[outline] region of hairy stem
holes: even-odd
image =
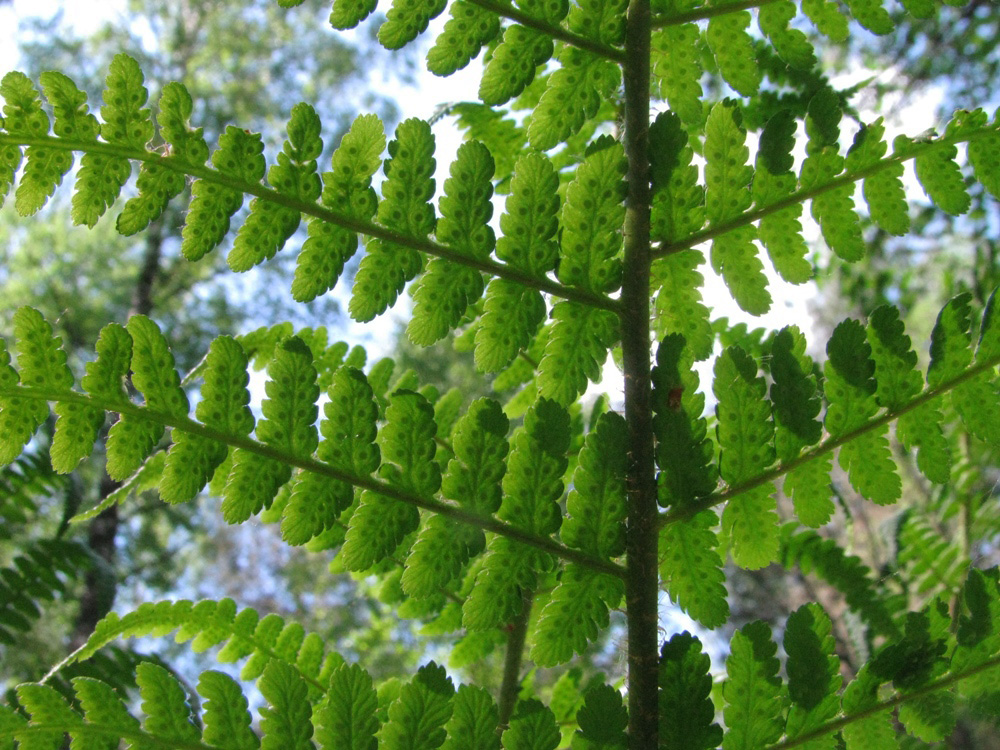
[[[498,698],[499,718],[497,728],[501,731],[507,727],[514,710],[520,689],[520,674],[529,621],[534,597],[534,591],[524,591],[522,595],[522,610],[510,625],[505,654],[503,676]]]
[[[739,1],[725,4],[699,8],[685,12],[667,15],[658,15],[653,18],[651,24],[653,28],[661,28],[708,19],[719,16],[768,5],[772,3],[785,0],[737,0]]]
[[[632,0],[627,8],[624,119],[625,150],[628,160],[628,192],[624,233],[624,263],[621,322],[624,371],[625,415],[628,426],[629,459],[626,478],[628,499],[626,605],[628,648],[629,750],[655,750],[658,745],[658,636],[657,506],[652,423],[650,312],[650,202],[648,137],[650,110],[650,0]]]

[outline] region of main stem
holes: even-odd
[[[625,376],[625,415],[629,432],[627,569],[626,590],[628,656],[629,750],[656,750],[658,743],[658,636],[657,509],[652,422],[650,316],[650,202],[648,139],[650,108],[650,0],[630,0],[626,25],[624,77],[624,136],[628,166],[628,194],[624,233],[624,274],[621,301],[622,350]]]

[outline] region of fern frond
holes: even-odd
[[[355,27],[375,10],[378,0],[334,0],[329,20],[332,26],[337,29],[344,30]]]
[[[436,750],[445,740],[445,726],[452,714],[452,699],[454,695],[454,687],[444,668],[431,661],[419,669],[411,682],[401,687],[397,698],[388,707],[388,720],[381,731],[379,744],[389,750]]]
[[[660,745],[667,748],[683,747],[692,750],[711,750],[718,747],[724,737],[722,729],[715,721],[715,709],[710,696],[712,691],[711,658],[702,652],[702,646],[698,638],[685,631],[671,637],[661,648],[659,666],[659,712]]]
[[[798,29],[790,28],[788,23],[796,17],[795,4],[789,0],[779,0],[779,1],[760,6],[758,10],[758,24],[762,33],[769,38],[780,58],[793,67],[803,70],[810,70],[816,65],[816,56],[813,47],[805,33]]]
[[[786,737],[792,739],[811,731],[838,715],[840,701],[838,694],[842,681],[840,674],[840,660],[835,651],[836,642],[832,634],[832,623],[826,613],[817,604],[806,604],[793,612],[787,619],[783,643],[788,659],[786,665],[790,705],[785,728]],[[833,747],[834,739],[832,734],[821,740],[813,740],[809,747]]]
[[[385,166],[386,180],[382,187],[383,198],[378,207],[378,218],[386,227],[423,239],[432,231],[435,219],[434,208],[429,202],[434,193],[434,137],[427,122],[411,118],[398,125],[395,139],[389,145],[389,158]],[[351,316],[363,322],[373,319],[393,303],[405,284],[421,270],[423,261],[419,253],[411,248],[376,239],[370,239],[356,277],[350,304]]]
[[[463,68],[478,55],[481,48],[497,37],[500,31],[500,19],[495,13],[465,0],[457,0],[450,5],[450,18],[427,55],[427,69],[438,76],[447,76]]]
[[[685,23],[656,30],[653,34],[651,68],[659,83],[660,95],[667,100],[671,110],[687,125],[699,125],[704,120],[701,79],[703,72],[698,45],[701,37],[697,24]]]
[[[358,665],[342,664],[330,674],[327,698],[316,710],[315,720],[317,724],[316,737],[322,747],[340,747],[350,750],[376,750],[378,743],[375,735],[381,725],[376,714],[378,706],[377,697],[370,675]]]
[[[706,34],[706,41],[713,54],[721,76],[733,89],[744,96],[753,96],[758,90],[762,76],[756,61],[752,39],[746,30],[750,26],[751,18],[749,11],[741,10],[711,17],[709,21]]]
[[[902,182],[903,164],[895,163],[865,179],[863,186],[863,195],[868,205],[872,218],[878,226],[890,234],[903,235],[909,231],[910,223],[904,187]],[[846,167],[848,171],[857,171],[876,164],[885,155],[887,147],[883,139],[884,133],[884,126],[881,117],[874,122],[861,128],[856,135],[853,144],[846,157]]]
[[[450,178],[445,181],[445,193],[440,202],[440,217],[436,229],[437,238],[461,254],[478,259],[488,259],[494,248],[495,240],[494,231],[488,224],[493,212],[492,206],[494,162],[487,148],[479,142],[469,140],[459,147],[456,159],[451,165]],[[431,261],[412,292],[415,307],[406,333],[414,344],[427,346],[439,340],[458,325],[469,307],[483,295],[484,283],[480,270],[455,264],[449,260],[438,258]]]
[[[619,321],[615,315],[606,310],[592,308],[573,302],[565,301],[557,303],[552,309],[551,316],[554,320],[539,366],[537,381],[541,396],[552,399],[564,405],[572,404],[586,389],[588,381],[599,382],[601,375],[601,367],[606,359],[608,351],[620,337]]]
[[[552,710],[534,699],[519,701],[515,709],[508,728],[504,730],[501,739],[504,750],[556,750],[560,741],[560,733]]]

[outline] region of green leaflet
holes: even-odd
[[[378,0],[334,0],[329,20],[332,26],[337,29],[344,30],[355,27],[375,10]]]
[[[540,666],[555,666],[569,661],[575,653],[582,654],[610,624],[609,609],[618,606],[624,593],[623,583],[618,578],[569,563],[563,570],[558,584],[540,615],[534,631],[534,642],[530,653],[531,659]]]
[[[291,336],[279,345],[267,369],[269,379],[265,386],[266,397],[261,406],[263,417],[256,425],[256,436],[262,442],[292,455],[305,457],[311,456],[317,445],[318,439],[315,423],[317,415],[316,401],[319,395],[312,353],[301,339]],[[241,523],[270,504],[278,490],[291,476],[291,467],[276,460],[241,449],[236,449],[221,508],[227,523]]]
[[[483,73],[479,89],[479,96],[484,104],[495,106],[502,105],[522,92],[534,79],[538,66],[545,64],[552,56],[554,49],[553,40],[542,32],[513,23],[505,29],[501,42],[496,48]],[[562,2],[562,16],[566,13],[567,3]],[[554,2],[549,4],[558,7],[560,3]],[[560,21],[561,17],[547,20]]]
[[[388,721],[381,730],[379,746],[391,750],[435,750],[446,740],[444,726],[451,717],[454,688],[451,680],[446,674],[445,669],[432,661],[420,668],[411,682],[402,686],[397,697],[388,707]]]
[[[292,198],[311,203],[319,197],[321,190],[320,179],[316,171],[316,160],[324,148],[320,137],[321,123],[313,107],[300,102],[293,107],[287,129],[287,138],[275,164],[268,169],[268,181],[275,190]],[[238,272],[245,271],[275,255],[300,225],[299,211],[274,202],[255,198],[251,201],[249,217],[237,233],[227,259],[230,269]]]
[[[389,228],[415,237],[425,237],[433,230],[435,219],[434,210],[429,201],[434,193],[434,137],[427,122],[412,118],[401,123],[396,129],[396,139],[388,143],[389,158],[384,167],[386,179],[382,186],[383,199],[378,207],[378,221]],[[423,261],[418,251],[385,241],[370,239],[356,277],[349,309],[354,320],[366,322],[385,311],[396,299],[406,282],[413,278],[422,269]]]
[[[783,730],[782,716],[785,700],[778,671],[779,663],[775,655],[777,647],[771,638],[770,628],[763,621],[755,621],[745,626],[735,633],[730,644],[730,654],[726,660],[727,678],[723,686],[723,697],[726,704],[723,713],[728,730],[721,744],[724,750],[749,750],[766,746],[778,740]]]
[[[684,238],[701,228],[704,223],[704,187],[698,184],[698,168],[692,165],[693,153],[688,137],[677,115],[670,111],[659,113],[650,127],[650,174],[653,197],[651,208],[651,235],[662,242],[668,243]]]
[[[508,728],[504,730],[501,739],[504,750],[556,750],[560,741],[560,734],[553,711],[534,699],[519,701],[512,717]]]
[[[983,664],[989,657],[1000,651],[1000,631],[996,628],[1000,618],[1000,592],[998,588],[996,567],[984,572],[973,568],[969,572],[962,591],[965,610],[960,616],[957,634],[957,644],[951,662],[951,672],[966,671]],[[992,692],[995,678],[995,670],[987,670],[959,683],[957,687],[960,695],[972,697]]]
[[[862,26],[876,34],[884,35],[892,32],[896,25],[882,5],[881,0],[845,0],[852,15]]]
[[[825,525],[833,515],[835,507],[830,488],[830,473],[832,466],[832,456],[828,454],[817,457],[798,466],[787,473],[784,478],[783,489],[784,494],[792,498],[796,516],[802,524],[814,528]]]
[[[760,138],[752,189],[753,200],[758,208],[763,208],[790,196],[797,189],[797,180],[792,170],[794,161],[791,152],[795,142],[796,120],[789,110],[782,110],[769,119]],[[812,265],[807,258],[809,249],[802,235],[801,217],[802,207],[799,202],[760,218],[758,229],[760,240],[767,249],[775,269],[783,279],[792,283],[803,283],[812,277]],[[785,3],[777,3],[765,7],[774,9]]]
[[[661,648],[659,666],[659,716],[660,746],[666,748],[685,748],[689,750],[713,750],[723,741],[723,729],[714,721],[715,709],[710,696],[712,688],[711,665],[710,657],[703,653],[699,639],[685,631],[674,635]]]
[[[9,134],[28,136],[43,136],[49,133],[49,119],[41,107],[37,92],[31,82],[23,73],[11,72],[6,74],[0,82],[0,94],[5,99],[3,127]],[[12,185],[22,158],[21,148],[14,145],[6,145],[0,155],[0,201],[4,198]]]
[[[224,239],[229,230],[231,217],[243,204],[244,196],[241,191],[203,180],[196,180],[192,188],[192,197],[185,224],[182,230],[182,255],[192,261],[201,259]],[[212,155],[212,164],[221,173],[251,184],[258,184],[264,175],[266,166],[263,154],[263,142],[260,134],[253,134],[233,126],[228,126],[219,139],[219,147]]]
[[[42,208],[73,164],[73,155],[60,149],[53,149],[37,146],[28,146],[25,153],[27,160],[23,175],[16,191],[15,208],[20,216],[30,216]],[[47,136],[49,132],[49,117],[42,108],[38,93],[29,79],[22,73],[12,72],[5,75],[0,83],[0,93],[5,99],[4,113],[6,130],[11,134],[29,138]],[[11,183],[17,166],[15,162],[9,180],[3,179],[5,184]],[[16,151],[16,161],[20,162],[20,148],[14,147]]]
[[[120,234],[131,235],[144,229],[161,215],[168,202],[186,188],[186,179],[184,173],[161,166],[144,162],[141,166],[137,184],[139,195],[130,199],[117,219],[116,225]],[[193,108],[192,98],[182,84],[174,82],[166,85],[160,98],[157,118],[161,134],[170,149],[168,155],[191,166],[200,167],[208,157],[208,148],[202,136],[202,128],[191,129],[188,124]]]
[[[615,412],[606,412],[600,416],[595,427],[589,432],[578,458],[577,466],[572,479],[573,487],[567,499],[567,518],[562,528],[561,537],[566,544],[596,557],[611,559],[625,553],[624,523],[626,514],[625,484],[627,433],[625,419]]]
[[[971,201],[965,186],[965,181],[958,165],[955,161],[958,149],[952,144],[942,144],[929,149],[922,149],[915,160],[915,169],[917,177],[929,199],[942,210],[953,215],[960,215],[968,211]]]
[[[787,656],[786,671],[788,678],[788,695],[791,703],[785,728],[786,736],[791,739],[814,730],[824,723],[836,717],[839,707],[839,692],[842,682],[840,674],[840,660],[836,653],[836,641],[832,634],[832,622],[819,605],[811,603],[802,606],[789,616],[786,625],[783,644]],[[835,736],[830,734],[811,741],[809,748],[836,747]]]
[[[715,362],[713,390],[717,400],[717,437],[721,448],[720,475],[731,485],[738,485],[760,475],[774,461],[774,451],[771,444],[774,431],[764,378],[757,377],[757,363],[738,346],[727,348]],[[751,569],[765,566],[777,558],[778,536],[773,484],[766,483],[747,491],[729,502],[723,512],[722,523],[731,536],[734,561]]]
[[[751,21],[751,14],[747,11],[736,11],[710,17],[707,29],[706,39],[723,78],[733,89],[744,96],[753,96],[758,90],[761,80],[761,73],[757,64],[752,39],[746,30]],[[724,4],[726,0],[715,4]]]
[[[890,234],[903,235],[909,231],[910,223],[905,192],[902,180],[904,170],[902,163],[893,163],[865,178],[863,185],[863,193],[872,218],[878,226]],[[881,117],[874,122],[862,127],[855,136],[854,142],[846,157],[846,167],[849,172],[855,172],[878,163],[885,155],[887,147],[884,141],[884,127]]]
[[[152,663],[141,663],[136,670],[136,679],[142,700],[141,707],[145,716],[142,725],[144,730],[150,734],[180,743],[197,742],[199,733],[192,720],[194,716],[185,691],[177,679],[163,667]]]
[[[970,293],[963,293],[950,300],[941,311],[931,335],[931,360],[927,375],[928,385],[933,388],[960,375],[972,363]],[[968,429],[972,434],[992,445],[1000,445],[1000,403],[997,396],[997,387],[991,372],[984,372],[952,390],[951,401]],[[987,336],[984,351],[989,351],[994,347]],[[991,318],[993,313],[991,304],[986,312]],[[983,332],[989,332],[992,326],[986,325]]]
[[[675,334],[681,335],[689,342],[694,357],[701,362],[711,355],[715,337],[709,319],[710,311],[703,302],[701,292],[705,278],[698,269],[704,262],[704,257],[700,250],[690,249],[655,260],[651,270],[651,286],[656,289],[654,329],[658,337]]]
[[[537,379],[540,394],[564,405],[572,404],[585,390],[588,381],[599,382],[601,375],[601,368],[607,356],[607,352],[620,337],[619,322],[615,314],[605,310],[563,300],[552,307],[551,316],[554,320],[539,367]]]
[[[448,738],[443,750],[500,750],[500,740],[496,733],[499,717],[497,706],[488,692],[481,688],[463,683],[458,689],[452,702],[452,715],[446,727]]]
[[[848,750],[897,750],[899,745],[890,710],[875,711],[865,718],[851,722],[843,728],[842,735]],[[845,714],[855,714],[874,707],[878,701],[878,691],[881,681],[872,675],[868,665],[864,665],[844,691],[842,703],[842,709]]]
[[[734,106],[721,102],[713,107],[706,125],[705,151],[706,213],[710,226],[723,225],[750,207],[751,200],[749,184],[753,176],[753,169],[746,163],[749,153],[745,143],[745,131],[739,126],[738,111]],[[711,260],[713,269],[722,275],[727,286],[741,308],[752,314],[762,314],[770,308],[771,298],[767,290],[766,278],[753,241],[757,233],[752,226],[741,226],[720,235],[712,241]]]
[[[718,540],[714,530],[718,524],[718,517],[714,510],[705,510],[681,522],[667,524],[661,529],[659,539],[659,574],[672,601],[705,627],[714,628],[726,623],[730,611],[726,598],[725,575],[722,569],[723,562],[718,552]]]
[[[627,164],[621,144],[610,140],[597,143],[605,147],[593,150],[577,169],[573,180],[568,187],[561,217],[563,231],[558,276],[562,283],[579,287],[598,294],[614,291],[621,286],[621,255],[622,238],[620,230],[625,214],[623,201],[628,189],[624,181]]]
[[[324,205],[351,217],[367,221],[374,215],[377,205],[377,198],[371,184],[372,177],[381,162],[381,155],[385,147],[385,138],[382,123],[375,115],[358,115],[331,158],[333,171],[322,174],[324,186],[321,198]],[[292,294],[297,301],[308,302],[334,287],[345,265],[357,250],[358,240],[356,233],[338,225],[312,218],[308,226],[309,235],[297,259],[296,269],[292,284]]]
[[[261,728],[264,734],[261,744],[261,750],[313,750],[311,739],[313,729],[311,721],[312,707],[308,699],[308,687],[297,671],[283,661],[273,660],[267,664],[257,684],[261,693],[270,705],[261,709]]]
[[[342,664],[330,676],[327,698],[317,709],[315,719],[318,725],[315,737],[322,747],[335,747],[347,750],[376,750],[378,743],[375,735],[381,725],[375,713],[378,707],[376,694],[370,675],[357,664],[352,665]]]
[[[824,366],[825,382],[824,387],[828,405],[824,424],[832,437],[838,437],[857,429],[878,412],[879,406],[876,396],[875,365],[871,357],[871,350],[861,324],[853,320],[846,320],[837,326],[827,346],[828,360]],[[878,504],[891,504],[901,497],[901,485],[887,439],[888,425],[860,434],[840,448],[839,463],[848,473],[851,484],[861,495]]]
[[[513,436],[513,446],[502,482],[504,497],[498,515],[502,520],[531,533],[549,535],[558,531],[562,521],[559,503],[563,492],[563,476],[566,470],[570,422],[568,413],[556,402],[541,398],[526,412],[523,425]],[[483,630],[507,623],[521,611],[523,593],[533,591],[536,584],[537,568],[548,560],[549,556],[500,536],[495,536],[489,544],[486,558],[463,608],[463,624],[470,629]]]
[[[579,132],[587,120],[596,114],[602,102],[616,92],[621,82],[620,68],[613,63],[574,46],[565,45],[557,55],[560,65],[547,79],[546,88],[532,114],[528,127],[528,137],[532,147],[539,150],[549,150]]]
[[[149,108],[143,108],[148,98],[142,73],[136,61],[127,55],[120,53],[112,60],[106,82],[101,113],[104,122],[99,133],[106,142],[144,151],[147,142],[153,137],[154,131]],[[72,202],[72,215],[74,223],[93,227],[97,221],[114,202],[131,173],[131,164],[127,158],[94,152],[83,155]]]
[[[465,67],[471,60],[477,56],[481,48],[497,37],[500,31],[500,21],[498,16],[490,10],[485,9],[465,0],[456,0],[450,6],[450,18],[427,54],[427,69],[438,76],[447,76]]]
[[[559,179],[550,161],[542,154],[528,154],[517,161],[505,212],[499,220],[503,235],[497,242],[496,253],[499,258],[513,267],[535,276],[541,276],[553,268],[558,256],[558,246],[555,240],[560,202],[557,191]],[[493,279],[489,285],[480,325],[475,335],[475,355],[477,368],[486,372],[494,372],[508,365],[521,349],[526,349],[545,316],[546,307],[540,292],[504,279]]]
[[[822,424],[817,418],[822,407],[811,358],[806,353],[806,339],[797,326],[787,326],[776,333],[771,342],[770,373],[773,381],[770,391],[775,423],[775,444],[777,459],[783,463],[790,461],[797,457],[802,449],[817,444],[822,436]]]
[[[135,732],[140,729],[140,722],[130,715],[119,694],[109,685],[92,678],[78,677],[71,680],[78,701],[87,721],[117,730],[123,734]],[[207,723],[210,719],[209,713],[206,705],[205,719]],[[183,717],[187,719],[187,707],[183,707]],[[170,679],[169,673],[165,679]],[[211,736],[210,732],[206,737]]]
[[[489,399],[477,399],[455,426],[452,439],[455,456],[449,463],[441,484],[442,496],[477,514],[490,515],[496,512],[501,502],[501,482],[506,470],[508,420],[499,403]],[[410,596],[425,597],[436,593],[458,576],[466,562],[486,546],[482,530],[438,516],[429,519],[410,552],[402,578],[402,588]]]
[[[388,10],[385,21],[379,29],[378,40],[387,49],[393,50],[401,48],[413,40],[426,29],[429,21],[438,16],[445,8],[448,0],[393,0],[392,7]]]
[[[950,596],[958,592],[970,566],[968,554],[937,531],[932,525],[922,518],[908,514],[902,517],[897,528],[897,565],[908,573],[912,592],[927,599],[942,592]]]
[[[254,419],[249,407],[247,359],[242,347],[232,337],[219,337],[213,341],[206,356],[204,374],[205,380],[196,409],[196,417],[204,424],[225,434],[246,437],[254,427]],[[172,435],[175,444],[169,450],[159,490],[162,500],[172,503],[185,502],[192,499],[203,488],[226,458],[229,449],[223,443],[176,429]]]
[[[39,80],[43,93],[52,106],[54,116],[53,131],[58,137],[84,141],[95,141],[101,126],[94,115],[90,114],[85,93],[77,88],[71,79],[59,72],[48,71],[40,74]],[[9,119],[7,125],[10,130]]]
[[[576,718],[580,728],[574,733],[571,743],[573,750],[625,750],[627,744],[628,710],[623,704],[621,693],[610,685],[599,685],[588,690],[585,696],[585,702],[578,712]]]
[[[837,3],[832,0],[802,0],[802,9],[804,14],[809,17],[819,31],[833,41],[838,42],[844,41],[848,36],[848,18],[842,14]]]
[[[970,141],[967,146],[967,159],[973,168],[975,176],[983,185],[989,193],[995,197],[1000,197],[1000,133],[994,132],[984,137],[980,137]],[[993,124],[995,128],[998,121],[995,113]]]
[[[933,0],[902,0],[902,4],[908,13],[914,17],[923,19],[928,18],[933,18],[937,11],[937,7]]]
[[[260,745],[260,740],[251,728],[251,719],[247,702],[238,683],[226,674],[211,670],[202,673],[199,678],[197,689],[203,700],[202,704],[204,728],[202,733],[205,744],[235,750],[256,750]]]
[[[789,22],[796,17],[796,5],[788,0],[760,6],[758,12],[758,22],[761,32],[770,39],[779,57],[793,67],[803,70],[809,70],[815,66],[816,60],[814,49],[807,36],[801,30],[789,28]]]
[[[493,212],[492,206],[494,163],[488,149],[478,141],[467,141],[460,146],[444,186],[445,193],[440,202],[441,217],[437,223],[436,234],[439,241],[464,256],[480,260],[488,260],[495,246],[495,233],[488,224]],[[481,297],[484,287],[483,277],[480,271],[443,258],[434,258],[412,292],[415,306],[406,332],[412,342],[421,346],[427,346],[439,340],[458,325],[470,305]]]
[[[704,118],[703,114],[701,77],[703,72],[698,47],[700,33],[697,24],[687,23],[654,30],[652,37],[652,54],[651,65],[653,73],[659,81],[661,96],[667,100],[672,111],[687,125],[700,124]]]
[[[387,423],[379,434],[382,454],[387,463],[383,463],[379,471],[381,478],[399,490],[423,497],[433,496],[440,486],[440,468],[434,460],[436,427],[430,403],[418,393],[402,390],[394,393],[386,410]],[[419,512],[415,506],[367,490],[361,494],[361,504],[352,516],[341,557],[348,570],[365,570],[394,552],[406,535],[416,530],[420,520]]]
[[[659,478],[659,503],[665,507],[684,504],[711,493],[717,485],[717,471],[713,464],[714,447],[707,436],[707,423],[702,417],[705,399],[698,391],[698,378],[692,369],[692,356],[680,334],[670,334],[661,341],[657,354],[657,366],[652,370],[654,415],[653,426],[657,441],[656,461],[661,471]]]

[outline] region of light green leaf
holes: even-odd
[[[722,742],[723,730],[715,721],[715,708],[711,699],[712,683],[710,657],[702,652],[702,643],[686,631],[672,636],[661,648],[659,666],[659,716],[660,746],[666,748],[685,748],[689,750],[713,750]]]
[[[723,750],[755,750],[778,740],[782,734],[784,726],[782,715],[785,701],[778,672],[779,662],[775,655],[777,647],[771,638],[770,628],[763,621],[755,621],[745,626],[735,633],[730,644],[730,653],[726,661],[727,679],[723,686],[724,709],[723,714],[728,730],[722,742]]]

